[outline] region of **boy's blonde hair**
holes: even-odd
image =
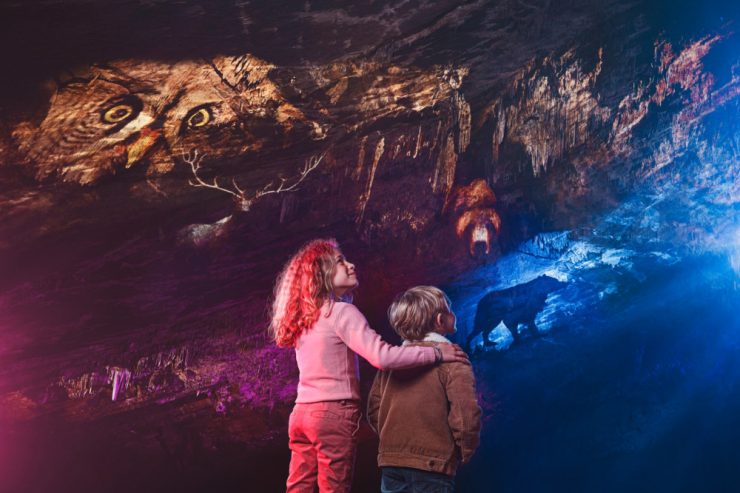
[[[436,325],[436,314],[450,312],[450,300],[444,292],[434,286],[416,286],[397,296],[388,310],[388,317],[391,325],[396,333],[403,338],[410,341],[422,340],[426,334],[434,330]]]

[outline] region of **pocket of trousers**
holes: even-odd
[[[311,411],[311,416],[315,418],[320,418],[333,419],[338,420],[342,418],[341,416],[331,411],[325,410],[317,410],[315,411]]]
[[[352,437],[355,438],[357,437],[360,429],[362,416],[362,413],[358,407],[350,415],[350,422],[353,426]]]

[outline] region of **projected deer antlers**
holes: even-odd
[[[184,161],[189,164],[194,178],[188,181],[190,185],[196,187],[203,187],[223,192],[231,195],[239,207],[243,211],[249,211],[255,200],[265,195],[296,191],[299,184],[304,181],[308,174],[318,167],[324,156],[323,154],[318,156],[313,156],[307,160],[295,182],[291,185],[287,185],[287,178],[281,178],[276,188],[272,181],[250,196],[237,184],[236,180],[232,178],[233,189],[225,188],[219,185],[218,178],[214,178],[211,182],[206,181],[199,176],[200,166],[206,154],[199,154],[198,149],[191,152],[184,152],[182,156]]]

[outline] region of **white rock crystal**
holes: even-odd
[[[498,351],[502,351],[508,349],[513,342],[514,338],[510,330],[502,321],[489,333],[488,340],[495,345],[495,349]]]

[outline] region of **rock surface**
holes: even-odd
[[[207,466],[223,462],[223,475],[234,474],[229,461],[256,460],[258,449],[282,450],[297,374],[292,354],[272,346],[265,335],[266,309],[276,273],[288,256],[310,237],[335,236],[358,268],[362,284],[356,301],[375,327],[393,341],[382,314],[394,293],[412,284],[450,283],[475,267],[482,267],[450,289],[479,293],[524,283],[540,274],[511,268],[515,249],[554,265],[558,281],[589,268],[588,261],[624,270],[634,248],[670,258],[694,251],[736,255],[726,240],[735,234],[740,193],[740,77],[736,7],[710,2],[698,16],[697,6],[596,0],[362,2],[298,2],[280,8],[268,1],[168,2],[152,1],[74,2],[6,2],[2,7],[2,62],[12,69],[2,79],[0,143],[0,460],[12,491],[25,484],[35,491],[46,491],[45,480],[31,481],[30,451],[57,439],[78,443],[84,460],[111,467],[109,479],[84,479],[91,490],[165,487],[178,473],[153,481],[161,467],[190,472],[198,481],[177,483],[184,490],[212,480]],[[73,488],[85,475],[54,445],[47,453],[63,488]],[[224,486],[264,481],[264,492],[281,487],[282,463],[271,478],[260,480],[258,470],[215,481]],[[617,288],[606,280],[588,296],[609,297]],[[552,299],[536,325],[551,330]],[[460,200],[460,190],[480,190],[479,200]],[[142,486],[125,471],[143,466]],[[490,281],[490,269],[512,277]],[[564,307],[584,301],[563,295]],[[476,230],[487,248],[475,250]],[[106,442],[112,449],[93,460]]]

